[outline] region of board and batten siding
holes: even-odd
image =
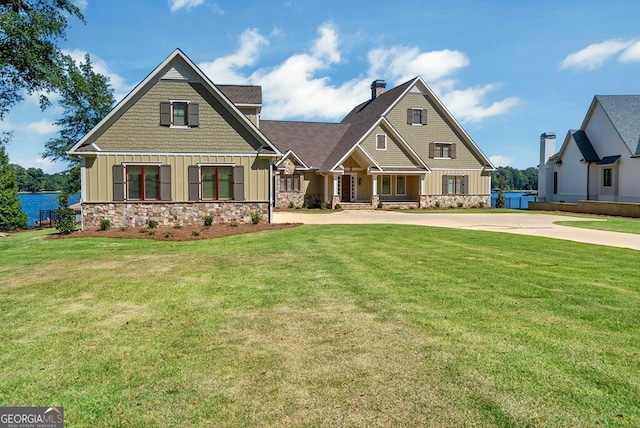
[[[243,123],[199,83],[179,81],[165,81],[161,80],[145,93],[129,108],[101,135],[95,140],[95,144],[103,151],[153,152],[186,153],[202,152],[209,153],[253,153],[262,145],[247,129]],[[199,105],[199,126],[187,128],[174,128],[160,125],[160,103],[170,100],[186,100]]]
[[[449,121],[426,96],[420,93],[409,92],[386,116],[387,120],[394,126],[412,148],[430,168],[480,168],[484,165],[483,161],[476,156],[463,141],[462,137],[454,128],[453,122]],[[429,144],[434,142],[443,142],[456,144],[456,159],[437,159],[429,158]],[[427,109],[427,125],[416,125],[408,124],[406,111],[411,108]]]
[[[468,176],[468,184],[467,195],[490,195],[490,177],[489,173],[484,173],[480,170],[454,169],[450,170],[432,170],[432,172],[426,175],[427,178],[425,182],[425,195],[441,195],[442,191],[443,175],[451,175]]]
[[[416,161],[413,160],[407,150],[388,132],[383,127],[379,126],[365,138],[361,144],[370,156],[372,156],[379,165],[398,166],[412,166],[416,165]],[[378,150],[376,147],[376,139],[378,134],[383,134],[387,135],[387,146],[386,150]]]
[[[113,202],[113,177],[112,166],[127,163],[155,163],[171,166],[171,202],[185,202],[189,201],[188,188],[188,166],[202,164],[233,164],[244,167],[244,201],[269,201],[269,159],[252,156],[198,155],[160,154],[139,155],[117,154],[109,154],[92,157],[88,157],[85,162],[86,170],[85,202]]]

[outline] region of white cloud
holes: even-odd
[[[623,63],[628,62],[640,62],[640,41],[637,41],[629,46],[619,57],[618,60]]]
[[[114,96],[116,103],[126,96],[130,92],[134,85],[130,85],[125,82],[124,78],[115,73],[110,70],[108,65],[105,61],[94,55],[90,54],[92,64],[94,72],[105,76],[109,78],[109,82],[114,91]],[[72,50],[62,50],[63,53],[72,57],[76,63],[84,62],[86,53],[88,52],[77,49]]]
[[[192,8],[200,5],[204,3],[204,0],[169,0],[169,3],[171,12],[175,12],[181,9],[185,8],[188,10]]]
[[[634,42],[617,39],[611,39],[598,43],[592,44],[581,50],[569,54],[562,62],[560,66],[561,69],[572,69],[576,71],[590,71],[600,68],[608,60],[631,46]]]
[[[439,92],[440,97],[446,98],[445,104],[461,122],[477,122],[488,117],[503,114],[520,103],[519,98],[512,97],[483,106],[487,94],[496,87],[492,84],[466,89],[455,89],[457,81],[451,77],[458,70],[469,65],[469,60],[463,52],[451,50],[424,52],[415,47],[375,48],[368,53],[369,69],[367,73],[336,85],[328,77],[320,75],[322,71],[329,70],[342,61],[338,31],[334,24],[326,23],[319,27],[318,36],[307,52],[293,54],[275,66],[258,68],[251,75],[245,76],[240,68],[256,65],[260,53],[270,42],[255,29],[247,30],[242,34],[238,52],[198,65],[215,83],[251,84],[262,85],[264,104],[263,117],[271,119],[284,119],[339,120],[355,106],[366,100],[369,95],[369,85],[373,79],[383,78],[398,84],[419,75]]]
[[[261,35],[257,29],[248,29],[243,32],[240,38],[240,47],[237,52],[228,56],[218,58],[214,61],[201,63],[197,65],[214,83],[223,84],[243,84],[247,83],[247,78],[242,76],[237,70],[240,68],[254,65],[258,58],[260,49],[268,45],[268,41],[265,37]]]
[[[513,159],[507,156],[499,155],[492,155],[494,156],[489,156],[491,163],[497,167],[500,166],[504,167],[512,165]]]
[[[52,134],[58,131],[58,127],[49,120],[45,119],[41,119],[41,120],[29,123],[24,126],[24,130],[28,133],[38,135],[45,135]]]
[[[497,85],[493,84],[487,84],[487,85],[459,90],[453,90],[440,94],[441,99],[447,108],[453,113],[456,118],[462,122],[469,122],[474,123],[479,122],[489,117],[505,114],[520,104],[520,99],[516,97],[511,97],[498,101],[494,102],[487,106],[483,106],[482,104],[488,93],[495,89]]]
[[[84,10],[87,8],[88,4],[88,0],[77,0],[73,2],[76,6],[82,10]]]

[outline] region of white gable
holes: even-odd
[[[170,80],[191,81],[196,79],[196,77],[190,68],[185,64],[181,62],[176,61],[173,65],[161,78],[163,80]]]

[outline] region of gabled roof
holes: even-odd
[[[583,130],[569,130],[564,140],[559,152],[551,158],[555,157],[554,163],[561,163],[562,159],[570,141],[574,140],[585,162],[597,162],[601,160],[598,155],[586,134]]]
[[[448,120],[449,124],[457,130],[469,148],[482,162],[490,170],[496,169],[490,160],[484,154],[424,81],[418,76],[380,95],[357,106],[343,119],[342,123],[348,123],[352,125],[321,166],[323,170],[334,170],[346,152],[350,152],[353,146],[360,143],[374,128],[386,114],[390,112],[404,97],[407,93],[415,87],[419,87],[433,103],[436,109]],[[419,163],[426,166],[423,161]]]
[[[69,154],[78,154],[90,152],[97,152],[101,151],[93,142],[104,132],[148,90],[165,75],[183,75],[200,83],[231,112],[262,145],[256,152],[265,152],[261,149],[265,147],[275,155],[280,156],[280,152],[252,122],[237,108],[227,95],[214,84],[180,49],[176,49],[107,114],[103,119],[69,150]],[[246,87],[242,89],[233,89],[226,87],[232,97],[236,96],[256,101],[254,87]]]
[[[581,129],[584,129],[595,107],[596,102],[601,105],[605,113],[631,153],[632,156],[640,156],[640,95],[597,95],[592,102],[591,106],[583,124]]]
[[[318,169],[326,159],[327,153],[331,153],[335,146],[342,138],[349,128],[349,124],[332,123],[280,121],[260,120],[260,126],[262,131],[282,152],[293,151],[309,168]]]

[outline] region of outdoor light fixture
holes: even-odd
[[[362,181],[362,179],[360,178],[358,178],[358,185],[361,185]]]

